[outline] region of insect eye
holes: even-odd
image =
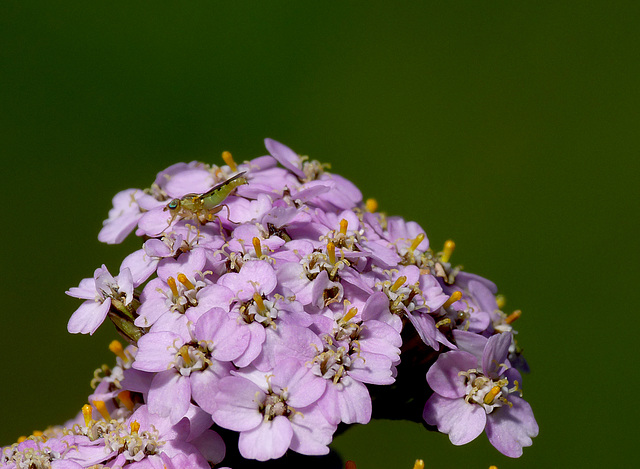
[[[177,208],[179,203],[179,200],[177,199],[172,199],[167,206],[168,208],[172,210]]]

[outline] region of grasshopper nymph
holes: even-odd
[[[176,198],[171,200],[164,209],[171,211],[170,225],[177,216],[183,219],[197,220],[202,224],[215,219],[215,214],[221,210],[223,206],[221,204],[231,192],[232,190],[241,185],[248,183],[245,177],[246,171],[243,171],[234,175],[226,180],[216,185],[204,194],[188,194],[180,198]]]

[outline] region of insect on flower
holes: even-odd
[[[219,212],[223,206],[221,204],[232,191],[238,186],[249,183],[245,177],[246,171],[243,171],[236,174],[216,185],[204,194],[188,194],[180,198],[176,198],[171,200],[163,210],[171,212],[170,225],[177,216],[183,219],[197,220],[202,224],[215,219],[215,214]]]

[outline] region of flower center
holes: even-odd
[[[197,292],[207,285],[203,281],[194,279],[193,283],[184,273],[178,273],[177,278],[178,282],[174,277],[167,278],[167,283],[170,289],[170,294],[167,294],[167,301],[170,303],[169,307],[171,311],[184,314],[187,308],[198,305]],[[204,278],[204,273],[200,275]]]
[[[482,406],[487,414],[504,405],[512,406],[512,403],[507,400],[507,396],[511,393],[519,391],[517,380],[514,384],[514,387],[508,388],[509,383],[508,379],[504,378],[498,380],[494,380],[486,376],[480,371],[476,369],[470,369],[465,372],[463,371],[459,372],[459,376],[465,376],[466,391],[465,402],[472,404],[477,404]]]
[[[194,343],[189,343],[182,346],[176,354],[173,364],[174,368],[183,376],[189,376],[194,371],[201,371],[208,367],[211,363],[210,357],[210,353],[213,348],[213,343],[206,343],[202,341],[196,344]]]
[[[294,414],[295,410],[285,402],[288,396],[287,390],[282,390],[280,395],[272,390],[266,396],[265,400],[259,408],[260,412],[264,415],[264,420],[267,421],[273,420],[276,416],[284,416],[288,418]]]

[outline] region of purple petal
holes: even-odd
[[[153,237],[159,236],[171,226],[171,216],[168,211],[164,210],[164,206],[160,206],[152,209],[142,214],[142,215],[138,222],[138,229],[135,233],[140,236],[145,235]]]
[[[230,289],[218,284],[212,284],[201,289],[197,294],[197,306],[192,306],[187,309],[186,314],[189,320],[195,324],[202,315],[213,308],[220,308],[227,312],[235,295]]]
[[[293,430],[293,436],[290,445],[291,449],[302,454],[311,455],[319,455],[326,454],[330,451],[327,445],[332,442],[333,434],[336,429],[336,425],[329,423],[316,405],[298,409],[291,421],[291,425]]]
[[[171,365],[175,358],[177,351],[184,343],[180,336],[172,332],[156,332],[143,335],[137,342],[138,350],[135,361],[132,365],[133,368],[143,371],[152,372],[158,372],[167,370]]]
[[[238,447],[242,456],[248,459],[256,459],[262,461],[279,458],[283,456],[289,447],[292,439],[293,433],[289,420],[283,416],[278,416],[270,421],[263,422],[253,430],[241,432],[238,443]]]
[[[148,405],[149,409],[152,413],[162,417],[169,417],[169,421],[173,424],[177,423],[188,412],[191,395],[189,378],[180,375],[173,369],[158,373],[152,382],[148,397]]]
[[[241,356],[234,360],[235,365],[240,368],[247,366],[261,353],[266,337],[265,328],[260,324],[256,322],[244,325],[241,326],[248,329],[250,333],[250,337],[246,349]]]
[[[418,333],[418,334],[425,344],[437,351],[439,348],[439,344],[437,340],[438,331],[435,325],[435,320],[429,314],[416,311],[408,312],[408,318]]]
[[[164,188],[168,195],[173,198],[179,198],[191,193],[200,194],[206,192],[214,186],[215,182],[210,172],[203,168],[193,168],[182,171],[172,176],[166,183]]]
[[[212,341],[214,345],[212,353],[212,357],[217,360],[224,361],[231,361],[239,357],[247,348],[251,334],[248,328],[241,325],[236,320],[229,318],[226,312],[220,308],[214,308],[200,317],[195,327],[195,337],[201,340]]]
[[[131,271],[133,285],[136,287],[142,284],[155,272],[159,259],[155,258],[149,256],[143,248],[128,255],[123,261],[120,267],[121,273],[125,268]]]
[[[180,255],[177,259],[169,258],[163,259],[158,266],[158,276],[166,281],[170,277],[177,278],[179,273],[183,273],[189,278],[193,278],[195,274],[202,271],[206,262],[206,254],[205,249],[200,248],[196,248]]]
[[[242,267],[239,273],[229,273],[224,275],[220,278],[218,283],[228,288],[235,293],[242,302],[251,299],[254,293],[265,294],[271,293],[277,284],[277,279],[275,271],[269,262],[256,260],[254,261],[246,262]]]
[[[70,333],[74,333],[93,334],[104,321],[111,306],[111,299],[107,298],[104,302],[100,303],[93,300],[87,300],[73,313],[67,324],[67,328]]]
[[[482,358],[482,367],[485,374],[492,377],[497,377],[504,368],[500,366],[506,362],[510,345],[512,341],[512,336],[511,331],[492,335],[487,342]]]
[[[493,446],[506,456],[514,458],[522,456],[522,447],[532,446],[532,438],[538,435],[538,425],[533,415],[532,409],[528,403],[522,399],[516,396],[511,395],[506,398],[512,403],[511,407],[505,406],[494,410],[488,417],[486,432],[489,440]]]
[[[201,372],[195,372],[190,375],[192,398],[203,410],[212,415],[217,406],[215,396],[218,390],[218,384],[223,377],[228,377],[231,366],[219,362],[215,362],[211,365]]]
[[[427,381],[430,387],[438,394],[444,397],[451,398],[459,398],[466,394],[465,378],[457,373],[461,371],[466,371],[477,367],[477,358],[468,352],[460,351],[452,351],[440,355],[437,360],[428,371],[426,375]]]
[[[487,285],[476,280],[469,280],[467,288],[469,293],[478,304],[480,308],[480,310],[488,313],[492,313],[498,309],[497,302],[495,296],[487,286]]]
[[[356,380],[366,383],[382,385],[387,384],[392,384],[395,380],[392,371],[392,360],[386,356],[373,353],[367,353],[361,352],[359,356],[352,356],[352,363],[349,371],[349,375]]]
[[[460,271],[456,276],[456,284],[464,286],[468,285],[472,280],[478,281],[479,282],[489,289],[489,291],[495,295],[497,292],[497,286],[491,281],[480,276],[479,275],[463,271]]]
[[[192,444],[198,449],[205,459],[215,465],[219,463],[224,459],[226,451],[225,443],[221,436],[213,430],[207,430],[197,437],[189,441]],[[180,466],[183,467],[190,467],[188,466]]]
[[[218,383],[218,390],[215,397],[216,407],[212,413],[213,420],[222,427],[236,431],[246,431],[257,427],[263,421],[263,417],[258,408],[264,398],[264,392],[256,385],[250,381],[241,377],[231,376],[222,379]]]
[[[294,359],[289,359],[279,363],[275,368],[273,372],[274,375],[271,381],[273,386],[277,386],[281,389],[287,389],[289,393],[287,403],[296,408],[305,407],[315,402],[321,397],[325,390],[326,380],[315,375],[300,362]]]
[[[453,336],[457,345],[459,350],[471,353],[477,358],[479,364],[482,358],[485,347],[488,339],[481,335],[474,333],[457,329],[453,331]]]
[[[448,434],[451,442],[455,445],[463,445],[473,440],[482,433],[486,422],[486,415],[485,411],[481,406],[474,404],[469,404],[463,398],[450,399],[437,394],[433,394],[426,403],[423,413],[423,417],[428,424],[437,426],[440,432]]]
[[[95,278],[86,278],[81,280],[78,287],[72,287],[65,293],[72,297],[83,299],[95,299],[97,292]]]
[[[300,168],[300,156],[287,146],[270,138],[265,138],[265,146],[270,154],[283,166],[288,169],[301,179],[305,179],[305,174]]]
[[[326,388],[325,394],[317,404],[330,422],[359,423],[365,424],[369,422],[371,418],[372,408],[371,398],[365,385],[347,376],[342,378],[340,383],[337,385],[329,381]]]

